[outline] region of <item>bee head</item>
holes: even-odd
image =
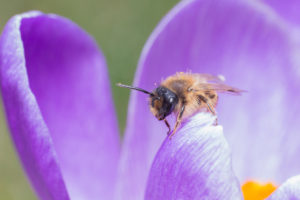
[[[158,120],[164,120],[166,116],[167,116],[172,113],[174,109],[178,102],[178,98],[176,94],[170,90],[165,87],[161,86],[157,88],[156,89],[151,95],[150,93],[150,107],[151,111]]]
[[[171,114],[178,102],[178,98],[176,94],[170,90],[165,87],[161,86],[157,88],[156,88],[154,92],[150,92],[140,88],[121,84],[122,83],[118,83],[117,86],[135,90],[148,94],[149,94],[150,98],[150,109],[151,111],[158,120],[164,120],[167,115]]]

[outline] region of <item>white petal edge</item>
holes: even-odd
[[[300,175],[296,175],[298,176],[291,177],[280,186],[279,187],[267,200],[300,200]]]

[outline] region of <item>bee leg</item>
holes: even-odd
[[[203,101],[206,105],[208,112],[209,110],[212,114],[216,116],[216,113],[213,107],[208,103],[208,99],[205,97],[201,95],[197,96],[199,97],[199,100]],[[214,125],[218,125],[218,123],[217,119],[218,121],[217,117],[215,122]]]
[[[179,126],[181,122],[181,119],[183,115],[185,109],[185,105],[182,105],[180,113],[178,114],[174,129],[173,130],[171,134],[170,133],[169,138],[170,140],[175,133],[176,133],[177,129]]]
[[[214,124],[216,127],[218,124],[218,120],[217,116]]]
[[[216,113],[214,109],[212,108],[208,102],[205,102],[209,111],[214,115],[216,115]]]
[[[216,119],[214,125],[217,126],[218,124],[218,120],[215,110],[211,107],[209,103],[206,102],[208,108],[211,113],[216,116]]]
[[[209,111],[214,115],[216,115],[216,113],[213,107],[209,105],[211,104],[208,103],[208,99],[205,97],[201,95],[198,96],[199,100],[199,101],[203,101],[206,105],[208,111]]]
[[[168,134],[169,136],[170,131],[171,133],[171,128],[167,120],[165,118],[164,121],[166,125],[168,128],[167,136]]]

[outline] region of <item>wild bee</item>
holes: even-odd
[[[218,100],[218,93],[241,94],[242,90],[224,84],[224,80],[220,77],[207,74],[199,74],[179,72],[167,78],[152,92],[136,87],[125,85],[118,83],[117,86],[136,90],[148,94],[150,98],[149,99],[150,110],[158,120],[163,120],[168,128],[169,129],[168,134],[170,137],[174,135],[177,129],[183,120],[193,115],[198,112],[204,111],[205,112],[209,112],[216,116],[215,110]],[[172,134],[170,125],[166,119],[171,113],[175,113],[176,117],[176,122],[172,132]]]

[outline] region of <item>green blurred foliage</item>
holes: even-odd
[[[34,0],[0,0],[0,30],[2,30],[5,24],[10,17],[16,14],[31,10],[40,10],[46,13],[55,13],[66,17],[72,20],[79,25],[95,38],[106,57],[111,83],[121,132],[125,129],[127,107],[129,95],[129,91],[120,89],[115,87],[115,83],[120,82],[128,84],[132,83],[137,63],[142,49],[148,37],[162,17],[179,1],[177,0],[122,0],[68,0],[56,1]],[[17,157],[8,132],[2,106],[0,109],[0,200],[29,200],[36,199],[35,195],[30,186],[25,174],[23,172],[19,161]]]

